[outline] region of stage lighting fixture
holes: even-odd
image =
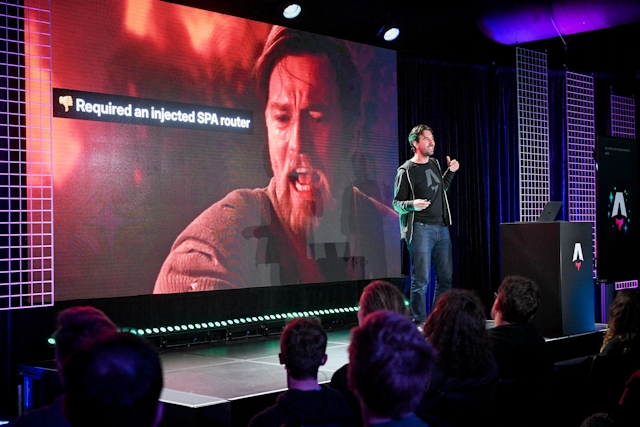
[[[383,39],[386,41],[392,41],[396,39],[399,35],[400,34],[400,30],[396,27],[391,27],[384,32]]]
[[[48,343],[51,345],[55,345],[56,343],[55,339],[53,338],[48,338]]]
[[[350,315],[348,320],[345,316],[358,311],[359,307],[353,307],[339,307],[328,309],[322,309],[299,312],[279,313],[232,319],[171,326],[152,327],[140,329],[124,327],[119,330],[150,339],[155,337],[161,340],[154,344],[161,347],[170,347],[228,340],[234,337],[264,336],[281,332],[287,319],[311,316],[327,316],[321,320],[330,328],[347,325],[354,321]],[[46,342],[51,346],[55,346],[55,339],[53,335]]]
[[[286,7],[285,8],[283,12],[283,16],[288,19],[293,19],[297,17],[301,12],[301,6],[297,4],[291,4]]]

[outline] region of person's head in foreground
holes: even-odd
[[[55,357],[58,368],[58,372],[62,374],[62,365],[70,355],[80,348],[85,346],[92,342],[103,338],[117,332],[116,326],[106,314],[97,308],[90,306],[77,306],[61,310],[57,316],[57,328],[54,334],[55,342]]]
[[[381,280],[375,280],[370,283],[364,288],[359,301],[358,321],[360,325],[368,314],[380,310],[387,310],[392,311],[409,316],[409,312],[402,292],[395,286],[389,282]]]
[[[478,297],[471,291],[463,289],[451,289],[441,295],[424,325],[424,335],[438,353],[438,363],[447,375],[459,378],[467,378],[481,376],[492,369],[495,364],[486,327],[486,317],[484,308]]]
[[[275,208],[280,218],[296,233],[302,233],[317,225],[325,210],[332,211],[335,207],[339,191],[344,189],[345,173],[350,169],[342,164],[350,158],[360,118],[361,81],[350,54],[342,41],[283,27],[274,26],[265,44],[262,54],[255,65],[259,89],[266,101],[265,117],[271,166],[274,176],[277,199]]]
[[[348,371],[350,387],[359,399],[362,412],[362,417],[365,425],[376,424],[390,420],[398,420],[412,415],[419,404],[430,378],[435,362],[435,354],[430,344],[425,340],[409,317],[392,311],[377,311],[368,315],[360,326],[353,329],[349,351],[349,366]]]
[[[291,320],[284,328],[280,342],[281,352],[279,356],[281,364],[285,365],[288,375],[288,384],[289,388],[308,389],[318,388],[317,378],[319,367],[325,364],[327,357],[326,353],[327,335],[320,322],[317,318],[309,317],[302,317]]]
[[[129,333],[116,333],[79,350],[70,357],[64,366],[64,374],[66,389],[65,410],[66,418],[73,427],[119,426],[128,427],[156,427],[162,419],[162,404],[158,402],[163,384],[163,377],[159,355],[153,347],[141,338]]]
[[[540,287],[532,280],[521,276],[513,275],[504,278],[498,289],[496,298],[491,310],[491,316],[496,322],[496,326],[513,323],[526,323],[531,319],[538,309],[540,302]]]

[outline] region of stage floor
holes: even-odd
[[[191,395],[201,395],[200,400],[213,399],[212,401],[242,399],[268,393],[279,392],[287,388],[285,368],[279,362],[279,335],[268,338],[260,338],[240,339],[211,347],[195,346],[191,348],[183,348],[161,352],[161,360],[163,365],[165,386],[161,400],[173,403],[180,403],[171,400],[178,397],[187,398]],[[327,363],[320,368],[318,376],[321,383],[330,381],[334,372],[348,362],[348,348],[350,336],[350,329],[328,332]]]
[[[170,350],[161,351],[165,385],[161,398],[167,404],[193,408],[199,408],[270,395],[266,402],[273,401],[276,395],[287,388],[285,368],[279,362],[279,334],[263,338],[242,338],[211,346],[182,347]],[[547,338],[554,361],[566,360],[598,352],[602,331],[607,326],[596,323],[594,332],[556,338]],[[319,383],[328,383],[334,372],[348,362],[348,350],[351,328],[328,331],[327,363],[319,369]],[[487,328],[494,327],[493,320],[488,320]]]

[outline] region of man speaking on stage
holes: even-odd
[[[421,124],[412,129],[407,139],[414,153],[413,157],[398,168],[395,181],[393,206],[400,216],[400,228],[401,236],[407,244],[411,259],[411,273],[410,304],[414,321],[419,324],[423,324],[427,317],[426,297],[429,286],[432,261],[436,276],[433,304],[441,294],[452,287],[453,263],[449,227],[452,223],[449,203],[446,192],[449,188],[455,173],[459,168],[459,162],[447,156],[447,168],[443,174],[438,160],[433,157],[435,150],[435,141],[432,130],[429,126]]]

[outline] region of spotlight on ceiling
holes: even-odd
[[[300,14],[301,10],[301,6],[297,4],[290,4],[285,8],[283,12],[283,16],[288,19],[293,19],[295,18]]]
[[[384,32],[383,39],[386,41],[392,41],[396,39],[399,35],[400,34],[400,30],[396,27],[391,27]]]

